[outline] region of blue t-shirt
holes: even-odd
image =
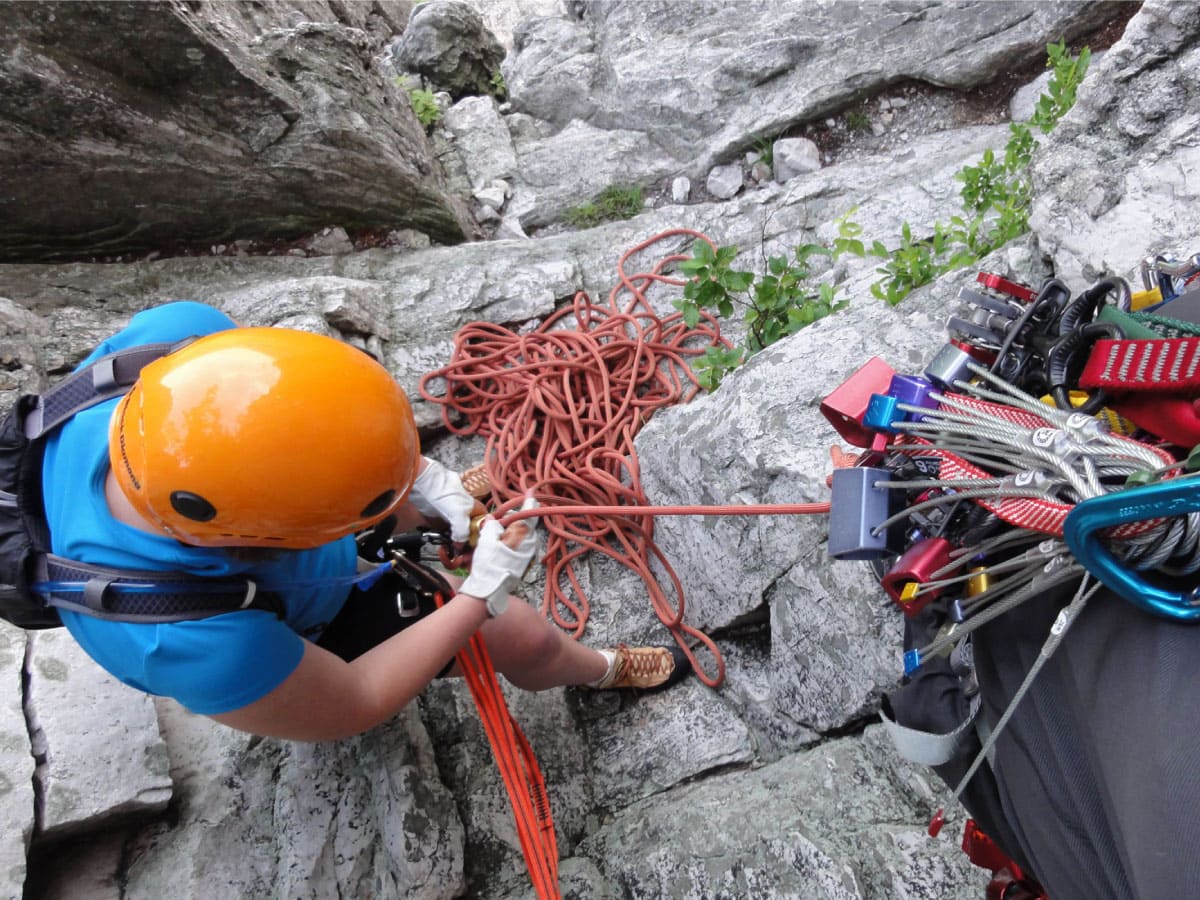
[[[108,432],[110,418],[118,400],[111,400],[77,414],[48,440],[42,479],[53,553],[82,562],[115,567],[212,575],[246,575],[283,596],[287,613],[282,620],[267,611],[249,610],[170,624],[138,624],[114,622],[63,610],[64,625],[92,658],[122,682],[149,693],[171,696],[196,713],[215,714],[241,708],[273,691],[296,669],[304,650],[303,636],[315,637],[343,606],[357,565],[353,538],[347,537],[313,550],[286,551],[268,563],[241,563],[221,549],[188,546],[166,536],[144,531],[113,519],[106,502],[104,488],[109,467]],[[127,328],[100,345],[81,365],[117,350],[148,343],[171,342],[236,327],[233,321],[211,306],[180,301],[136,314]]]

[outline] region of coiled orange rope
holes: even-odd
[[[658,234],[627,251],[617,264],[618,283],[603,306],[579,292],[570,307],[553,314],[531,333],[521,334],[488,322],[469,323],[457,334],[451,363],[421,378],[419,392],[425,400],[442,405],[443,420],[451,433],[487,437],[485,464],[499,518],[519,506],[528,490],[534,492],[549,537],[544,562],[548,574],[541,610],[578,639],[586,626],[590,605],[574,567],[591,550],[608,556],[642,577],[655,612],[691,661],[698,678],[715,688],[724,680],[724,662],[713,640],[684,621],[684,596],[679,578],[653,540],[653,516],[663,510],[650,508],[642,490],[634,437],[655,409],[692,399],[701,388],[685,359],[714,346],[727,346],[714,319],[706,313],[696,327],[688,327],[679,312],[660,318],[647,300],[645,291],[656,282],[681,287],[685,282],[662,275],[665,266],[688,256],[668,254],[646,273],[626,274],[626,261],[656,244],[680,236],[713,243],[700,232],[677,228]],[[727,514],[751,511],[745,507],[675,508],[676,514]],[[773,514],[828,511],[827,503],[763,508]],[[694,655],[693,641],[705,646],[714,659],[715,673],[706,672]],[[669,595],[651,569],[651,559],[658,561],[670,586]],[[437,397],[428,388],[433,380],[445,379],[445,394]]]

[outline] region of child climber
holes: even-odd
[[[538,690],[564,685],[652,689],[675,683],[688,672],[686,659],[668,647],[589,649],[552,626],[534,608],[507,593],[536,554],[535,519],[502,528],[495,520],[486,521],[466,579],[444,576],[455,592],[440,610],[403,602],[404,579],[384,576],[366,591],[355,586],[358,563],[354,535],[393,515],[402,530],[435,517],[449,523],[453,540],[465,540],[474,501],[455,474],[422,455],[408,398],[383,367],[366,353],[332,338],[284,328],[241,328],[214,307],[182,301],[139,313],[122,332],[100,345],[84,363],[129,346],[197,339],[146,366],[128,394],[78,413],[47,442],[43,472],[44,499],[54,554],[81,562],[132,569],[246,577],[279,599],[279,610],[247,609],[199,619],[157,624],[118,622],[62,609],[62,622],[91,657],[123,682],[148,693],[171,696],[190,710],[246,732],[297,740],[332,740],[363,732],[393,716],[437,676],[455,674],[454,655],[480,629],[498,671],[520,688]]]

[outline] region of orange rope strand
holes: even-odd
[[[519,841],[529,874],[539,900],[561,900],[558,876],[558,851],[555,831],[543,776],[528,740],[510,713],[481,633],[476,632],[455,656],[473,697],[511,803]],[[445,602],[439,594],[436,598],[439,607]]]

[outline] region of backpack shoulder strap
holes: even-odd
[[[270,591],[260,591],[253,579],[207,576],[175,572],[131,570],[82,563],[46,553],[38,559],[35,584],[39,594],[52,606],[110,620],[147,623],[163,623],[198,619],[235,611],[253,609],[268,611],[280,618],[284,618],[285,608],[280,595]]]
[[[98,359],[69,376],[42,394],[31,399],[28,409],[23,410],[22,430],[27,438],[32,440],[42,436],[84,409],[124,393],[133,385],[145,365],[182,347],[194,340],[190,338],[180,342],[147,344],[114,352]]]

